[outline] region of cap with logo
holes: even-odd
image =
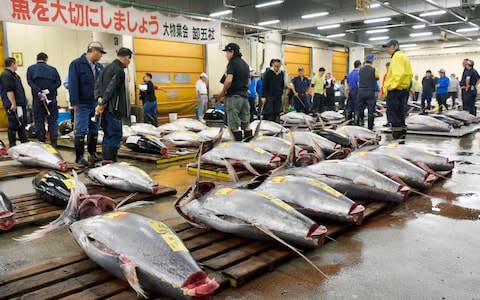
[[[394,39],[391,39],[389,40],[384,44],[383,45],[384,48],[387,48],[393,45],[397,45],[398,47],[399,43],[398,41]]]
[[[132,51],[130,49],[124,47],[120,48],[117,52],[117,56],[123,57],[127,57],[127,56],[131,58],[132,56]]]
[[[365,57],[365,61],[368,62],[373,62],[375,60],[375,56],[373,54],[369,54]]]
[[[234,43],[230,43],[226,45],[222,51],[228,51],[239,52],[240,50],[240,48],[238,44]]]
[[[100,42],[96,41],[89,42],[87,50],[95,49],[102,53],[102,54],[106,54],[106,53],[103,46]]]

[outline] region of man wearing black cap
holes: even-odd
[[[241,141],[252,136],[252,131],[249,127],[250,119],[250,105],[248,101],[248,92],[250,68],[246,62],[241,57],[240,47],[234,43],[230,43],[222,50],[226,53],[226,57],[228,60],[227,71],[221,81],[224,86],[218,97],[224,97],[225,108],[229,127],[236,141]]]
[[[366,55],[365,64],[359,71],[359,81],[358,96],[358,100],[356,108],[355,123],[356,125],[363,126],[363,120],[364,110],[366,106],[368,109],[368,128],[372,131],[374,124],[374,116],[376,105],[375,89],[377,81],[379,78],[377,71],[372,65],[374,58],[373,54]]]
[[[291,82],[290,87],[293,94],[293,101],[294,107],[297,112],[303,112],[308,114],[310,109],[310,104],[309,99],[307,95],[307,92],[310,87],[311,83],[309,79],[305,75],[304,67],[300,66],[298,68],[298,76],[294,77]]]
[[[45,142],[45,121],[47,118],[48,124],[48,128],[51,144],[53,147],[57,147],[57,119],[58,115],[57,96],[57,90],[61,85],[61,80],[57,69],[47,64],[48,56],[46,53],[40,52],[36,58],[38,62],[27,69],[27,81],[32,90],[33,106],[33,112],[35,123],[36,135],[39,141]]]
[[[113,162],[117,162],[117,155],[122,139],[122,118],[127,118],[129,115],[129,98],[128,87],[126,83],[126,76],[124,70],[130,64],[132,53],[130,49],[121,47],[117,53],[117,58],[111,64],[106,67],[100,75],[96,83],[95,92],[95,98],[98,102],[95,115],[99,116],[100,122],[104,132],[102,152],[104,161]]]
[[[96,152],[98,133],[98,124],[91,120],[95,114],[96,100],[94,96],[95,83],[103,67],[98,61],[99,61],[105,52],[100,42],[91,42],[87,48],[87,52],[80,57],[71,62],[68,75],[68,82],[70,101],[72,107],[74,111],[75,145],[76,158],[75,162],[87,167],[89,163],[84,157],[85,137],[88,133],[88,139],[87,148],[90,155],[89,160],[91,166],[95,162],[100,160],[99,156]]]
[[[474,62],[469,59],[465,59],[463,63],[465,69],[464,70],[460,84],[462,92],[462,107],[464,111],[468,111],[471,115],[476,115],[476,110],[475,101],[477,93],[476,87],[479,76],[478,72],[473,68]]]
[[[410,62],[404,52],[400,51],[398,41],[394,40],[390,40],[382,47],[387,48],[387,52],[391,55],[391,59],[390,66],[388,70],[386,82],[384,84],[384,94],[386,95],[387,109],[387,115],[389,116],[392,127],[392,135],[394,139],[405,139],[407,128],[405,122],[406,113],[405,108],[405,99],[407,98],[413,75]]]
[[[144,78],[143,76],[144,83],[139,85],[140,93],[140,98],[143,102],[144,122],[149,123],[155,126],[159,125],[158,124],[157,117],[157,101],[155,93],[155,87],[152,81],[152,73],[145,73]]]
[[[425,76],[422,80],[422,95],[421,102],[422,112],[426,109],[430,110],[431,108],[431,101],[436,88],[436,85],[435,80],[432,74],[431,70],[427,70]]]

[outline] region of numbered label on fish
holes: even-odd
[[[229,144],[230,143],[221,143],[221,145],[220,143],[218,147],[221,148],[228,148]]]
[[[49,153],[56,154],[58,153],[57,150],[50,145],[48,144],[43,144],[43,146]]]
[[[68,189],[73,189],[75,186],[74,180],[70,178],[71,179],[67,179],[63,180],[63,182]]]
[[[287,181],[287,177],[283,176],[276,176],[271,179],[271,183],[277,184],[286,183]]]
[[[261,192],[257,192],[255,193],[270,201],[274,204],[283,209],[287,211],[293,210],[293,208],[289,205],[280,199],[273,196],[269,194]]]
[[[149,220],[147,223],[155,232],[159,234],[168,246],[175,252],[188,252],[188,250],[183,243],[176,234],[173,233],[170,228],[163,223],[157,221]]]
[[[332,195],[337,198],[338,198],[343,195],[342,194],[329,186],[326,184],[322,182],[312,178],[311,178],[307,180],[308,184],[319,188]]]
[[[149,177],[149,175],[143,170],[135,166],[131,165],[128,163],[124,162],[120,162],[119,165],[124,166],[143,175],[144,176]]]
[[[358,156],[363,157],[367,157],[368,156],[368,152],[364,151],[363,152],[359,152],[355,154]]]
[[[236,191],[234,189],[230,188],[222,188],[218,190],[215,194],[215,195],[222,196],[227,196],[232,194]]]
[[[112,220],[115,220],[120,219],[128,215],[130,213],[126,212],[111,212],[106,214],[103,216]]]
[[[266,151],[261,148],[255,146],[251,144],[248,144],[247,146],[252,149],[256,152],[262,154],[266,153]]]
[[[129,136],[126,141],[127,144],[135,144],[140,140],[140,136],[136,135],[132,136]]]

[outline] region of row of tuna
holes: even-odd
[[[460,128],[465,125],[468,125],[480,122],[480,118],[473,115],[465,111],[450,110],[442,114],[416,115],[409,116],[406,120],[406,125],[409,130],[420,131],[450,132],[451,130],[456,128]]]

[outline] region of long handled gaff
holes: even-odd
[[[43,104],[48,116],[52,115],[51,114],[48,108],[47,104],[48,98],[41,92],[38,93],[39,99]]]

